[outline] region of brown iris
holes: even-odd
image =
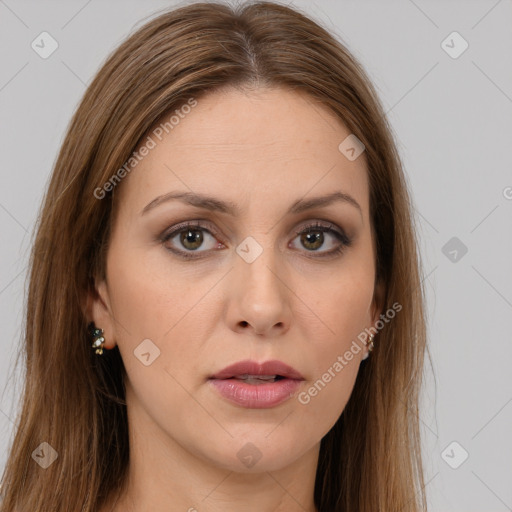
[[[203,241],[203,233],[199,230],[195,230],[190,229],[183,231],[180,235],[180,241],[186,249],[194,250],[200,247]]]
[[[314,232],[307,232],[301,234],[301,243],[303,243],[306,248],[317,249],[321,247],[323,243],[324,233],[319,231]],[[310,244],[312,245],[317,244],[313,247],[311,247]]]

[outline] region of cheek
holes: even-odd
[[[299,298],[303,300],[311,309],[316,316],[324,338],[324,345],[332,346],[333,342],[340,348],[359,334],[365,327],[369,327],[371,306],[374,294],[375,270],[371,237],[369,232],[359,232],[351,247],[347,248],[338,261],[301,269],[300,276],[296,280],[294,290]]]
[[[334,425],[342,413],[349,399],[353,389],[359,368],[359,361],[356,357],[344,365],[336,360],[337,355],[330,360],[329,366],[324,367],[322,372],[309,382],[307,386],[299,393],[296,399],[298,403],[298,412],[301,417],[300,424],[304,426],[305,433],[311,438],[323,437]]]
[[[191,376],[200,348],[201,333],[197,326],[197,320],[209,318],[206,304],[201,299],[214,283],[207,279],[199,282],[185,273],[176,271],[170,263],[166,266],[165,257],[157,261],[135,247],[124,248],[118,251],[113,244],[108,272],[110,293],[116,339],[123,361],[139,415],[141,410],[146,410],[142,417],[150,417],[163,428],[174,428],[185,436],[187,427],[190,431],[194,424],[182,424],[173,420],[176,411],[192,411],[196,404],[190,397],[188,390],[192,387]],[[205,411],[199,410],[192,413],[199,417]]]
[[[163,251],[144,251],[135,247],[125,247],[121,250],[113,244],[109,269],[109,286],[116,338],[128,376],[137,394],[149,403],[156,401],[155,390],[169,403],[169,398],[178,408],[181,395],[185,403],[188,395],[182,390],[195,384],[191,377],[198,375],[190,370],[203,358],[212,358],[212,354],[204,354],[204,337],[218,320],[219,303],[211,303],[215,294],[209,292],[219,280],[216,274],[198,276],[192,269],[177,268]]]
[[[149,249],[126,244],[122,247],[114,243],[111,248],[108,271],[111,303],[116,322],[115,328],[118,335],[123,339],[128,333],[130,338],[137,339],[152,338],[157,343],[173,330],[177,330],[182,320],[206,292],[209,282],[214,279],[197,279],[190,270],[183,271],[183,266],[177,266],[162,248]]]
[[[312,373],[311,377],[312,385],[298,401],[325,417],[328,410],[332,407],[331,419],[340,414],[349,397],[356,379],[363,353],[364,346],[358,337],[365,328],[370,326],[369,319],[370,308],[373,297],[373,282],[371,270],[363,265],[347,266],[336,274],[336,279],[332,275],[327,279],[317,277],[315,287],[303,285],[297,289],[297,295],[314,311],[316,319],[311,322],[299,319],[310,343],[303,348],[308,352],[308,364]]]
[[[311,311],[315,318],[314,324],[317,335],[309,339],[318,340],[318,354],[326,356],[334,350],[343,350],[366,327],[369,327],[371,307],[374,293],[374,281],[371,265],[358,264],[352,265],[342,263],[336,271],[323,275],[318,274],[308,279],[301,278],[294,290],[299,298],[310,307]],[[301,319],[295,319],[300,323]]]

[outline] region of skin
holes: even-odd
[[[320,442],[340,416],[350,396],[366,347],[362,349],[308,404],[301,404],[296,396],[273,408],[247,409],[229,402],[208,385],[208,376],[239,360],[282,360],[305,376],[299,391],[307,390],[348,350],[358,334],[378,320],[381,288],[375,285],[375,249],[369,215],[369,193],[365,156],[349,161],[337,147],[351,133],[328,109],[308,96],[287,89],[258,89],[247,93],[230,89],[200,98],[196,107],[158,143],[119,186],[119,204],[107,257],[106,281],[97,281],[97,293],[89,295],[87,316],[103,329],[107,349],[118,345],[127,371],[126,390],[130,439],[129,481],[116,504],[113,498],[102,510],[203,511],[314,511],[313,494]],[[176,200],[164,202],[141,215],[143,208],[160,195],[173,191],[201,193],[234,203],[242,210],[238,216],[204,210]],[[319,257],[341,244],[335,236],[325,232],[323,242],[312,243],[296,233],[312,221],[333,225],[353,240],[339,255]],[[158,237],[180,222],[202,219],[203,244],[195,251],[181,243],[179,234],[165,243]],[[329,194],[336,190],[352,195],[362,210],[344,201],[294,214],[286,213],[296,200]],[[147,338],[161,351],[159,357],[146,367],[133,352]],[[250,235],[264,251],[249,264],[235,250]],[[243,464],[236,453],[250,441],[262,456],[250,469]],[[201,254],[199,259],[185,260],[167,248]]]

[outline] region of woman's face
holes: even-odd
[[[99,298],[94,299],[92,316],[97,326],[104,329],[107,347],[118,344],[127,373],[126,384],[130,425],[148,434],[144,445],[157,444],[162,453],[185,453],[222,468],[240,472],[278,470],[317,450],[321,439],[336,422],[349,399],[365,349],[357,336],[376,321],[380,312],[374,306],[375,257],[369,218],[369,192],[364,151],[357,159],[348,159],[338,147],[351,133],[323,106],[308,97],[285,89],[261,89],[246,94],[233,90],[201,97],[193,108],[183,110],[166,129],[152,133],[147,153],[118,187],[119,210],[114,223],[107,259],[106,281],[98,284]],[[264,379],[211,378],[229,365],[246,360],[256,362],[279,361],[296,370],[295,379],[280,366],[260,369],[264,374],[286,374],[273,383]],[[229,371],[222,377],[257,373],[257,366]]]

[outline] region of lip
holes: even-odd
[[[303,380],[303,376],[296,370],[292,367],[278,360],[272,360],[261,363],[250,360],[245,360],[233,364],[216,373],[209,378],[214,379],[228,379],[236,376],[245,374],[254,375],[279,375],[288,379]]]
[[[298,371],[282,362],[276,360],[260,363],[253,361],[247,360],[236,363],[225,368],[208,379],[208,383],[222,396],[231,402],[244,407],[258,409],[274,407],[284,402],[292,397],[300,386],[304,379]],[[266,382],[259,384],[249,384],[234,377],[245,374],[252,375],[280,375],[282,379],[271,382]]]

